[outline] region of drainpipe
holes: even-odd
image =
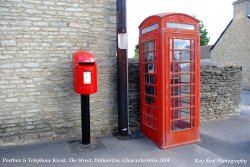
[[[129,134],[129,125],[128,106],[128,70],[127,49],[127,45],[126,14],[126,0],[117,0],[117,83],[118,103],[118,132],[120,136],[128,136]]]

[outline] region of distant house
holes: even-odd
[[[207,45],[205,46],[201,46],[200,49],[200,58],[202,59],[206,59],[211,58],[211,54],[210,50],[213,45]]]
[[[213,63],[217,65],[239,65],[243,67],[243,85],[242,85],[244,89],[250,89],[250,0],[238,0],[233,3],[234,11],[233,19],[229,23],[225,30],[224,30],[219,38],[210,50],[211,50],[211,55]]]

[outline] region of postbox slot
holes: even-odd
[[[94,65],[96,63],[94,62],[79,62],[78,64],[82,66],[87,65]]]

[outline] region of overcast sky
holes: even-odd
[[[127,14],[128,48],[128,56],[131,57],[134,55],[134,48],[138,41],[139,32],[138,29],[139,24],[147,17],[158,13],[171,12],[178,12],[196,16],[198,19],[202,20],[206,27],[207,27],[208,35],[210,38],[210,43],[208,44],[213,44],[217,40],[219,36],[233,17],[233,7],[232,3],[237,0],[127,0]]]

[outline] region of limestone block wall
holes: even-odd
[[[80,96],[75,94],[72,90],[72,72],[71,57],[72,53],[81,50],[85,50],[92,53],[96,56],[98,65],[98,93],[90,96],[91,114],[91,132],[92,136],[100,135],[108,133],[117,126],[116,67],[116,0],[42,0],[6,0],[0,2],[0,146],[15,144],[20,144],[74,137],[80,137]]]
[[[201,85],[200,112],[201,120],[205,121],[217,119],[226,119],[240,114],[240,106],[239,108],[240,100],[241,85],[242,79],[241,73],[243,68],[236,66],[227,66],[223,67],[213,66],[202,66],[200,76],[201,74]],[[140,130],[140,113],[139,100],[136,98],[139,98],[139,87],[138,89],[139,81],[139,65],[138,60],[130,60],[129,69],[129,86],[131,97],[130,95],[129,102],[130,128],[133,130]]]

